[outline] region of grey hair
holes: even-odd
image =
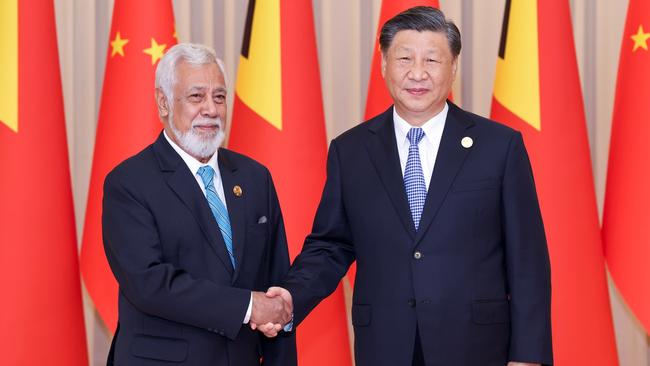
[[[173,88],[176,82],[176,67],[181,60],[195,66],[205,65],[213,63],[217,64],[226,82],[226,75],[223,61],[217,57],[216,52],[211,48],[200,44],[184,43],[179,43],[168,50],[158,63],[155,74],[155,87],[161,90],[170,103],[170,109],[173,96]]]
[[[385,55],[389,48],[397,32],[404,30],[415,30],[419,32],[427,31],[442,32],[446,34],[451,52],[455,59],[460,53],[461,49],[461,36],[459,30],[452,20],[446,19],[444,13],[438,9],[427,6],[416,6],[402,12],[390,19],[382,26],[379,38],[379,42],[382,53]]]

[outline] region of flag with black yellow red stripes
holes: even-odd
[[[0,353],[3,365],[36,365],[77,366],[88,365],[72,195],[55,23],[54,1],[1,0],[0,8],[0,275],[2,279],[0,309]]]
[[[491,117],[522,132],[531,161],[546,232],[551,264],[552,288],[552,326],[554,359],[556,365],[597,365],[610,366],[618,364],[601,241],[585,119],[571,23],[569,4],[567,0],[507,0],[497,63]]]
[[[264,164],[272,173],[284,216],[291,258],[299,253],[305,238],[309,233],[325,179],[327,143],[311,0],[250,0],[237,78],[232,124],[228,147],[247,155]],[[339,285],[336,291],[321,303],[300,326],[297,331],[298,358],[301,365],[320,366],[332,365],[343,366],[351,364],[347,322],[342,286]]]

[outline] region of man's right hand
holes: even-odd
[[[251,328],[255,329],[259,328],[266,336],[271,337],[275,336],[281,330],[283,326],[291,321],[293,312],[291,301],[287,302],[282,296],[270,297],[266,294],[262,292],[253,292],[253,302],[250,323]]]

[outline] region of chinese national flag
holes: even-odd
[[[3,365],[88,365],[72,197],[58,54],[53,1],[17,0],[2,0],[0,6],[0,274],[2,279],[0,309],[0,353]]]
[[[569,4],[567,0],[539,0],[535,1],[507,0],[493,94],[492,117],[522,132],[529,152],[546,230],[551,262],[552,286],[552,326],[554,357],[556,365],[597,365],[610,366],[618,364],[599,227],[583,104],[574,46]]]
[[[236,151],[246,154],[266,165],[272,173],[282,207],[287,231],[290,255],[293,259],[300,251],[305,237],[309,233],[325,179],[326,157],[326,137],[311,0],[278,0],[258,1],[250,0],[238,72],[229,147]],[[299,364],[312,366],[325,365],[351,365],[344,298],[341,285],[333,294],[319,305],[297,330]]]
[[[381,58],[382,56],[379,43],[379,39],[381,28],[388,20],[402,12],[412,7],[419,6],[429,6],[439,8],[439,0],[383,0],[381,4],[381,8],[373,52],[370,77],[367,95],[365,115],[364,119],[367,120],[383,112],[394,103],[388,91],[386,85],[381,73]],[[350,268],[348,272],[347,277],[351,285],[354,285],[356,274],[356,261]]]
[[[113,332],[117,323],[117,308],[118,286],[108,265],[102,244],[101,209],[103,182],[108,172],[123,160],[133,155],[155,140],[162,127],[158,115],[154,97],[155,66],[165,51],[176,43],[173,13],[171,1],[147,0],[115,0],[110,35],[102,97],[98,122],[81,251],[81,270],[85,284],[98,312],[108,328]]]
[[[649,212],[650,200],[650,172],[647,167],[648,154],[647,138],[650,133],[648,122],[650,118],[650,53],[648,46],[650,35],[650,0],[630,0],[621,49],[611,139],[603,222],[603,236],[607,261],[612,278],[627,303],[647,332],[650,333],[650,218]]]

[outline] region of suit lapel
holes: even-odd
[[[228,213],[230,221],[233,239],[233,250],[235,258],[236,266],[232,281],[234,283],[237,279],[243,258],[246,229],[245,208],[246,191],[249,187],[245,185],[238,169],[229,158],[228,151],[220,148],[218,158],[219,166]],[[240,186],[242,194],[239,197],[234,194],[234,186]]]
[[[372,135],[368,140],[366,145],[370,158],[374,165],[395,209],[404,227],[409,234],[412,240],[415,238],[415,230],[408,203],[402,175],[394,130],[394,124],[392,116],[392,107],[372,121],[366,122],[370,124],[368,128]]]
[[[464,148],[461,144],[462,137],[470,136],[476,142],[475,136],[467,129],[473,125],[470,121],[464,118],[460,109],[448,101],[449,109],[437,156],[433,173],[431,179],[419,227],[414,244],[416,246],[423,237],[432,221],[435,217],[447,194],[457,174],[464,162],[472,148]]]
[[[154,149],[166,182],[188,208],[199,225],[214,252],[231,274],[233,274],[233,269],[222,237],[215,219],[203,194],[196,180],[179,155],[173,149],[161,133],[154,145]]]

